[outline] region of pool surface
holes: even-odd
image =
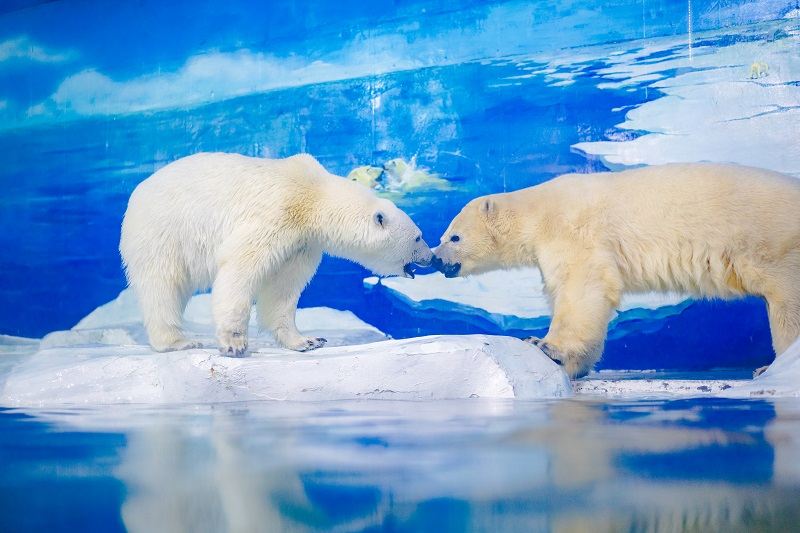
[[[794,401],[698,399],[616,401],[581,398],[570,400],[532,402],[477,400],[426,402],[358,401],[317,403],[251,402],[168,408],[122,407],[46,410],[0,410],[0,530],[100,531],[570,531],[790,531],[800,525],[800,405]]]

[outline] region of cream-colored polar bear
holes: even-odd
[[[317,268],[323,252],[352,260],[381,275],[412,275],[411,263],[428,264],[432,255],[414,222],[390,201],[378,198],[364,186],[328,173],[312,156],[303,154],[283,159],[263,159],[223,153],[200,153],[169,164],[138,185],[131,196],[122,226],[120,249],[129,282],[138,295],[151,345],[160,352],[197,346],[181,332],[182,314],[189,297],[196,291],[212,287],[212,306],[220,349],[224,354],[241,355],[247,350],[247,326],[252,303],[255,299],[260,323],[282,346],[301,351],[319,348],[326,340],[302,336],[295,326],[295,313],[299,296]]]
[[[552,358],[562,363],[571,376],[585,375],[600,357],[609,321],[622,293],[655,290],[685,292],[704,297],[735,297],[748,294],[759,295],[766,300],[775,353],[780,354],[800,335],[800,182],[772,171],[725,164],[698,163],[655,166],[613,173],[569,174],[527,189],[472,200],[451,223],[434,252],[436,266],[449,277],[522,266],[539,266],[553,309],[552,323],[544,340],[533,339]]]

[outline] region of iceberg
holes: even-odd
[[[167,404],[275,400],[313,401],[374,398],[409,400],[475,398],[547,398],[571,396],[571,385],[564,371],[537,348],[517,339],[484,335],[427,337],[393,340],[349,312],[323,308],[299,309],[297,319],[299,329],[330,340],[326,347],[304,354],[280,348],[269,335],[262,333],[251,323],[251,355],[243,358],[222,357],[216,348],[203,348],[155,354],[147,344],[134,294],[126,290],[115,300],[96,309],[71,330],[51,333],[40,341],[7,372],[0,393],[0,405],[34,407],[123,404]],[[185,314],[187,335],[214,347],[209,295],[192,297]]]

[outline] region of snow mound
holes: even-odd
[[[414,279],[396,277],[381,279],[372,276],[364,280],[365,286],[372,288],[379,284],[387,288],[391,295],[416,308],[436,309],[454,313],[482,314],[503,328],[521,327],[531,327],[531,322],[546,319],[551,314],[540,271],[534,267],[506,271],[496,271],[478,275],[447,279],[439,272],[418,276]],[[626,311],[634,309],[656,309],[680,305],[688,300],[687,296],[669,293],[645,293],[625,295],[618,311]],[[522,289],[524,296],[519,296]]]
[[[724,391],[721,395],[737,398],[780,397],[800,397],[800,338],[774,361],[765,372],[756,378]]]
[[[364,345],[327,347],[305,354],[277,348],[259,351],[246,358],[223,357],[215,350],[198,349],[158,354],[143,346],[98,346],[82,348],[68,347],[43,349],[21,362],[10,373],[0,396],[1,404],[27,407],[132,403],[195,403],[241,401],[262,399],[311,401],[369,398],[415,400],[469,398],[534,398],[570,396],[571,388],[565,373],[538,349],[517,339],[479,335],[469,336],[435,336],[401,340],[390,340]]]

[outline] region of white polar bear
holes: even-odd
[[[415,223],[389,200],[379,198],[362,185],[328,173],[312,156],[303,154],[283,159],[262,159],[223,153],[201,153],[172,162],[139,184],[132,193],[122,225],[120,250],[129,282],[138,296],[151,345],[158,351],[186,349],[198,345],[186,339],[182,331],[182,314],[188,298],[196,291],[212,287],[212,305],[220,349],[224,354],[241,355],[247,350],[247,326],[252,303],[255,299],[260,323],[283,347],[303,351],[323,346],[325,339],[303,337],[294,325],[298,298],[317,268],[323,252],[352,260],[381,275],[412,275],[412,264],[428,264],[432,255]]]
[[[565,175],[534,187],[472,200],[451,223],[434,252],[434,264],[449,277],[523,266],[539,266],[553,309],[552,323],[545,339],[531,339],[573,376],[585,375],[600,357],[609,320],[623,293],[656,290],[685,292],[704,297],[734,297],[750,294],[766,299],[774,350],[779,356],[800,334],[800,184],[796,179],[771,171],[726,164],[699,163],[662,165],[609,173]]]

